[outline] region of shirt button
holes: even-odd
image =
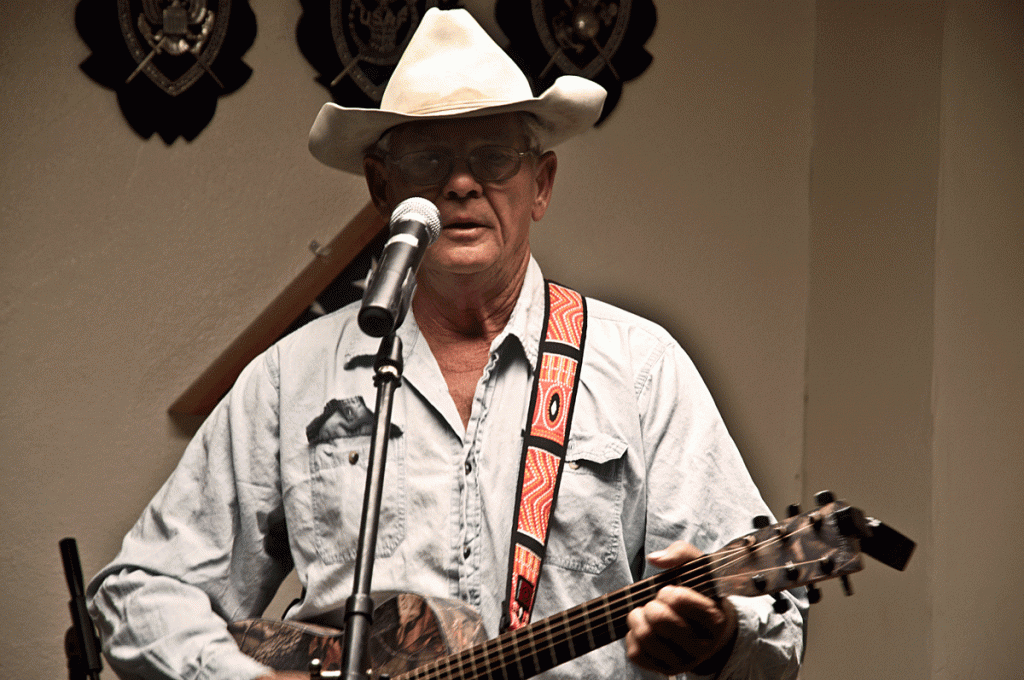
[[[359,458],[359,453],[356,451],[350,451],[348,454],[348,459],[350,464],[354,465],[358,462]]]
[[[470,558],[471,550],[469,546],[465,546],[463,551],[463,555],[465,559],[466,559]]]
[[[465,472],[467,475],[471,473],[472,469],[472,464],[469,460],[465,464]]]

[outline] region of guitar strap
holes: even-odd
[[[555,504],[569,438],[570,428],[579,381],[587,323],[585,299],[578,292],[546,280],[545,313],[535,377],[524,438],[509,559],[509,579],[502,629],[518,629],[529,622],[546,547],[549,520]]]

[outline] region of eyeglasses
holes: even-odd
[[[466,159],[469,170],[475,179],[480,182],[499,182],[509,179],[517,174],[521,166],[522,157],[536,152],[531,150],[522,152],[513,148],[497,145],[485,145],[474,150],[467,156],[456,156],[446,150],[427,150],[411,152],[398,157],[387,156],[387,162],[398,170],[405,181],[415,185],[438,185],[444,183],[451,175],[456,160]]]

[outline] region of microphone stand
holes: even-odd
[[[373,428],[359,538],[355,566],[353,593],[346,602],[344,639],[342,650],[342,677],[346,680],[370,679],[368,646],[374,606],[370,594],[387,450],[389,439],[394,390],[400,386],[403,368],[401,340],[392,332],[382,339],[374,364],[374,383],[377,387],[376,418]]]

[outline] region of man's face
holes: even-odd
[[[455,158],[451,173],[430,185],[413,184],[394,163],[368,158],[364,165],[369,186],[378,209],[387,217],[401,201],[415,195],[433,201],[440,211],[442,233],[427,252],[420,270],[429,274],[488,274],[504,278],[525,267],[529,257],[529,231],[531,222],[542,217],[549,201],[556,165],[555,154],[548,152],[539,158],[533,153],[523,156],[518,171],[508,179],[492,181],[478,179],[470,169],[467,157],[484,147],[494,145],[528,152],[527,136],[515,115],[506,115],[405,124],[392,131],[388,159],[398,159],[413,152],[434,151],[450,154]]]

